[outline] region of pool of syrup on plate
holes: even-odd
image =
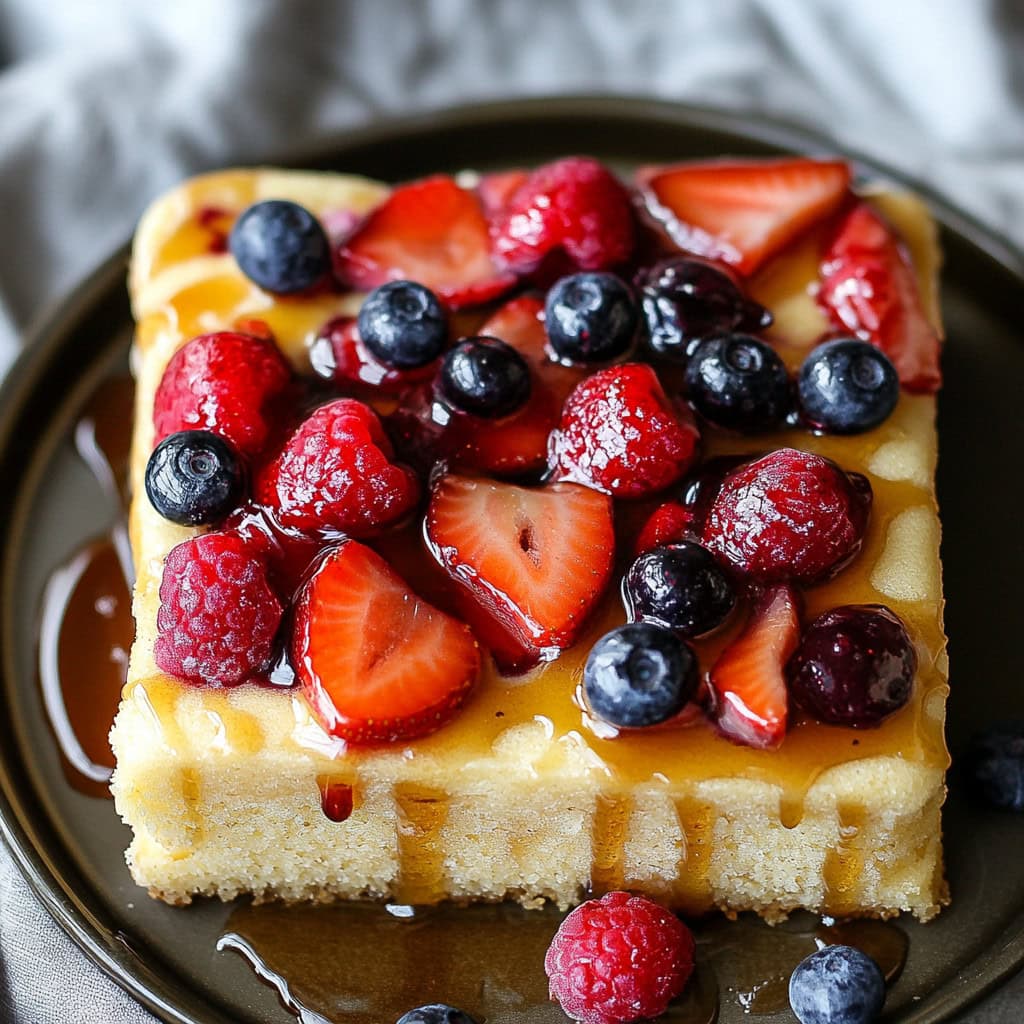
[[[255,906],[243,901],[231,913],[217,947],[241,955],[303,1024],[373,1024],[396,1019],[414,1006],[440,1001],[459,1006],[483,1020],[565,1020],[559,1009],[549,1002],[542,958],[562,916],[553,910],[528,911],[511,904],[458,907],[385,907],[375,904]],[[132,386],[127,377],[106,381],[87,405],[73,430],[72,443],[110,502],[111,526],[107,534],[89,541],[53,571],[44,595],[39,638],[39,679],[68,783],[90,797],[107,797],[113,759],[107,739],[125,678],[133,628],[131,613],[131,561],[125,522]],[[694,923],[698,946],[697,968],[684,993],[663,1019],[690,1024],[713,1024],[727,1006],[753,1016],[772,1015],[788,1008],[787,979],[798,962],[824,943],[843,942],[857,946],[875,958],[891,982],[900,973],[907,957],[908,938],[898,924],[874,921],[835,922],[800,913],[774,929],[748,914],[733,922],[715,915]],[[352,789],[327,777],[319,779],[324,814],[340,825],[352,811]]]

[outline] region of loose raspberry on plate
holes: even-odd
[[[829,459],[785,447],[727,473],[709,508],[702,532],[702,543],[740,572],[761,582],[792,580],[810,584],[828,577],[844,566],[860,550],[871,506],[871,485],[860,474],[849,475]]]
[[[649,211],[681,249],[734,266],[741,274],[748,275],[810,226],[836,211],[847,195],[852,171],[844,161],[822,161],[806,159],[694,162],[668,167],[642,168],[636,176]]]
[[[552,941],[544,960],[551,996],[568,1016],[585,1024],[617,1024],[658,1017],[666,1011],[671,1001],[682,993],[694,968],[695,944],[690,930],[667,909],[644,897],[614,891],[599,899],[585,902],[566,917]]]
[[[716,725],[723,734],[735,742],[764,749],[776,748],[785,738],[788,718],[788,697],[785,673],[786,664],[799,643],[800,627],[797,595],[788,585],[780,585],[766,591],[758,602],[746,627],[715,662],[708,679]]]
[[[467,699],[480,671],[480,650],[469,628],[420,599],[381,556],[362,544],[350,540],[328,554],[302,590],[296,608],[291,657],[300,683],[323,727],[334,735],[356,743],[386,742],[426,735],[443,725]]]
[[[611,574],[615,543],[610,499],[591,490],[571,484],[556,484],[535,490],[487,480],[450,475],[442,479],[435,490],[426,517],[426,537],[433,556],[520,645],[543,653],[570,647],[606,587]]]
[[[249,457],[259,456],[269,439],[274,419],[273,407],[286,391],[291,379],[290,368],[273,342],[266,338],[238,332],[219,332],[193,338],[173,355],[166,368],[154,398],[155,444],[175,432],[186,430],[208,430],[231,442],[240,453]]]
[[[542,166],[533,172],[508,199],[504,207],[491,222],[493,250],[497,263],[517,274],[531,274],[551,255],[562,256],[574,268],[584,270],[606,270],[626,261],[633,251],[635,240],[634,216],[629,195],[616,178],[598,161],[583,157],[570,157]]]
[[[157,616],[156,663],[163,671],[194,684],[235,685],[265,668],[273,653],[274,641],[282,616],[282,605],[268,583],[265,566],[240,537],[212,532],[187,540],[173,548],[166,558],[159,592],[160,604]]]
[[[900,240],[879,213],[866,202],[860,202],[841,221],[821,263],[819,301],[837,327],[851,331],[882,349],[893,363],[903,386],[911,392],[935,393],[941,385],[940,339],[925,313],[913,266]]]
[[[280,453],[263,469],[255,490],[261,503],[270,508],[281,525],[307,531],[337,531],[353,536],[367,536],[406,517],[419,499],[419,483],[409,468],[392,463],[392,448],[377,416],[366,404],[344,397],[319,408],[290,436]]]
[[[343,245],[338,257],[338,275],[354,289],[369,290],[390,281],[404,279],[418,282],[433,291],[452,309],[491,301],[516,284],[514,275],[498,270],[492,261],[487,223],[479,197],[447,176],[440,175],[397,187]]]
[[[657,492],[680,479],[691,466],[697,454],[698,431],[686,406],[673,407],[651,366],[631,363],[607,368],[585,379],[571,392],[564,406],[558,429],[552,433],[549,444],[549,457],[557,478],[582,483],[620,498],[636,498]]]

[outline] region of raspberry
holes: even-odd
[[[711,504],[703,530],[702,543],[736,568],[761,582],[786,581],[815,582],[834,574],[856,554],[862,543],[871,504],[871,487],[864,477],[846,474],[838,465],[820,456],[787,448],[777,450],[728,474]]]
[[[318,408],[289,438],[281,453],[266,467],[257,485],[259,500],[273,511],[281,525],[302,530],[338,531],[360,538],[407,516],[419,498],[419,482],[409,469],[391,463],[393,451],[376,414],[367,405],[352,399],[340,399]]]
[[[238,536],[212,532],[186,541],[173,548],[166,558],[159,593],[161,604],[157,615],[158,636],[155,643],[155,661],[162,670],[190,683],[233,685],[241,682],[267,665],[271,657],[283,607],[268,583],[265,566]]]
[[[656,492],[680,479],[694,461],[699,433],[685,409],[674,409],[650,366],[635,363],[607,368],[583,380],[567,398],[558,428],[551,435],[548,454],[560,479],[582,483],[618,497],[637,498]]]
[[[584,903],[566,917],[552,941],[544,960],[552,998],[558,1001],[567,1015],[586,1024],[616,1024],[660,1016],[683,990],[693,970],[695,942],[688,928],[670,912],[647,898],[614,891],[600,899]]]
[[[634,246],[634,222],[632,206],[626,190],[598,161],[574,156],[539,167],[512,194],[504,208],[491,222],[492,246],[497,263],[516,273],[523,274],[535,271],[546,257],[560,249],[576,268],[584,270],[604,270],[628,260]]]
[[[260,454],[268,440],[272,418],[269,407],[284,391],[291,379],[290,368],[271,339],[237,332],[220,332],[194,338],[176,352],[167,365],[154,399],[155,444],[172,433],[184,430],[208,430],[229,441],[245,456],[254,457]]]

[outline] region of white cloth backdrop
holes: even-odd
[[[378,117],[473,99],[574,92],[628,92],[783,116],[830,133],[838,140],[929,182],[1024,246],[1024,2],[1020,0],[584,0],[574,3],[553,0],[435,0],[377,0],[325,3],[308,0],[179,0],[165,5],[136,0],[0,0],[0,375],[17,353],[23,329],[129,235],[147,200],[188,173],[224,162],[254,159]],[[0,850],[0,1019],[6,1024],[135,1024],[152,1019],[89,966],[35,903],[4,851]],[[1019,980],[965,1019],[983,1024],[1017,1024],[1024,1011],[1024,985]]]

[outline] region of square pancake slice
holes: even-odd
[[[823,454],[870,479],[875,502],[862,550],[850,568],[805,594],[805,620],[842,603],[885,603],[904,620],[916,646],[919,666],[910,703],[876,728],[855,730],[797,718],[779,749],[760,750],[731,743],[703,721],[686,728],[604,738],[588,726],[574,700],[588,651],[601,634],[625,618],[614,583],[575,646],[522,676],[502,677],[485,657],[484,674],[469,704],[444,727],[423,739],[364,747],[347,745],[324,730],[299,689],[254,683],[222,688],[193,686],[160,672],[153,658],[161,574],[169,550],[198,531],[163,520],[147,501],[142,478],[154,442],[153,397],[172,353],[194,336],[261,319],[298,373],[309,374],[309,343],[326,320],[358,312],[363,295],[331,291],[277,298],[248,281],[222,243],[237,214],[259,199],[293,199],[330,224],[355,222],[388,195],[386,185],[344,175],[241,168],[193,178],[155,201],[138,226],[129,283],[136,325],[133,361],[137,390],[132,456],[131,539],[137,573],[133,602],[137,633],[112,742],[118,763],[112,785],[118,811],[134,834],[126,857],[135,881],[161,900],[181,905],[198,896],[276,898],[290,901],[371,898],[404,904],[512,899],[528,906],[571,906],[589,893],[621,888],[644,892],[685,912],[750,910],[775,921],[798,907],[836,915],[888,916],[905,910],[927,920],[946,902],[939,823],[948,760],[943,735],[947,678],[934,472],[937,450],[934,395],[902,393],[890,419],[865,435],[829,438],[790,428],[755,440],[760,451],[786,446]],[[791,367],[829,327],[812,295],[821,241],[812,229],[748,280],[749,293],[776,315],[768,336]],[[878,190],[870,198],[901,233],[913,258],[924,302],[937,329],[937,233],[923,203],[909,194]],[[712,432],[705,440],[706,455],[751,451],[751,440]],[[332,793],[352,798],[351,814],[337,822],[324,811]]]

